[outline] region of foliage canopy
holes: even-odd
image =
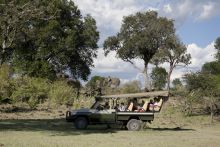
[[[163,46],[167,38],[175,32],[174,28],[173,21],[163,17],[159,17],[156,11],[150,11],[142,13],[139,12],[134,15],[129,15],[131,16],[124,17],[120,31],[117,35],[109,37],[105,40],[104,45],[105,54],[107,55],[110,51],[115,51],[117,52],[117,56],[123,60],[132,64],[134,64],[133,59],[142,59],[144,62],[144,68],[142,72],[143,72],[146,77],[147,75],[147,67],[149,62],[161,46]],[[146,79],[145,78],[145,87],[147,83]]]
[[[90,73],[90,69],[93,65],[93,58],[96,57],[97,46],[97,42],[99,38],[99,33],[98,33],[95,20],[89,15],[83,18],[79,10],[73,1],[61,0],[55,0],[49,1],[45,0],[33,1],[22,0],[22,1],[11,0],[9,1],[1,1],[1,7],[3,8],[0,12],[1,33],[0,40],[0,55],[1,63],[10,61],[18,73],[25,74],[30,76],[48,78],[52,80],[56,78],[56,73],[63,73],[68,71],[73,78],[86,80]]]
[[[165,87],[167,80],[167,73],[165,69],[161,67],[156,67],[154,68],[153,69],[151,75],[152,80],[153,84],[153,87],[157,90],[161,90]]]

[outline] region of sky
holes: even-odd
[[[108,76],[116,77],[120,78],[122,83],[124,83],[133,80],[138,80],[143,81],[143,75],[129,63],[127,63],[117,58],[115,52],[111,52],[108,56],[104,57],[103,46],[104,40],[108,37],[116,34],[120,29],[123,17],[140,12],[145,12],[151,10],[158,11],[159,15],[174,20],[177,35],[179,36],[181,40],[187,47],[187,52],[191,54],[192,58],[192,64],[187,67],[180,67],[175,69],[172,75],[171,79],[180,78],[187,73],[199,71],[204,63],[215,60],[213,55],[217,52],[214,47],[214,43],[217,37],[220,37],[220,0],[73,0],[80,10],[83,16],[90,14],[96,21],[98,29],[100,33],[100,39],[98,43],[99,47],[97,54],[99,55],[94,61],[94,67],[90,76],[91,77],[95,75],[103,76],[107,77]],[[143,62],[140,60],[135,60],[135,62],[139,67],[143,67]],[[166,64],[161,65],[168,70],[168,65]],[[149,67],[150,71],[153,67],[152,65]]]

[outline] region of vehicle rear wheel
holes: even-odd
[[[141,121],[136,119],[132,119],[128,121],[127,126],[128,130],[131,131],[139,131],[141,128]]]
[[[80,117],[76,118],[76,119],[74,123],[76,129],[86,129],[88,125],[88,121],[87,118],[83,117]]]

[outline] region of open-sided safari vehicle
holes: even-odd
[[[112,95],[98,96],[95,98],[95,102],[90,109],[82,109],[67,111],[66,114],[66,120],[69,122],[74,122],[76,129],[86,129],[88,125],[93,124],[121,124],[127,127],[128,130],[136,131],[140,130],[143,122],[150,122],[154,120],[154,114],[160,111],[163,105],[168,99],[168,91],[157,91],[155,92],[140,93],[130,94]]]

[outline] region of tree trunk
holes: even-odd
[[[143,72],[144,78],[144,82],[145,90],[144,88],[145,92],[149,92],[150,88],[149,84],[150,86],[149,82],[148,73],[148,64],[145,63],[144,71]]]
[[[215,103],[213,97],[211,95],[210,102],[210,117],[211,121],[210,119],[211,125],[213,123],[214,115],[215,112],[214,107]]]
[[[170,67],[167,79],[167,87],[168,93],[170,93],[170,89],[171,75],[173,70],[173,66],[171,64]]]
[[[5,52],[7,47],[6,44],[6,39],[4,39],[2,43],[2,49],[0,53],[0,65],[2,65],[5,61]]]

